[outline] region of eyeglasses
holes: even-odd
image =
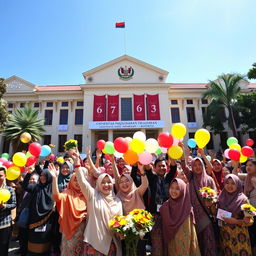
[[[120,184],[130,183],[130,182],[128,179],[127,181],[122,181],[118,183]]]

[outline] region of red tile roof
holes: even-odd
[[[58,86],[37,86],[37,91],[80,91],[81,89],[82,88],[78,85],[60,85]]]

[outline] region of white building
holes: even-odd
[[[187,126],[187,138],[192,137],[197,129],[203,127],[202,112],[209,102],[201,99],[202,92],[206,89],[206,83],[195,84],[165,83],[168,72],[159,68],[129,56],[125,55],[83,73],[85,84],[56,86],[39,86],[15,76],[10,77],[5,80],[7,87],[7,92],[4,96],[8,103],[8,109],[11,113],[15,108],[22,108],[27,103],[31,103],[34,107],[39,109],[39,117],[45,119],[45,135],[41,144],[55,144],[54,153],[62,152],[64,142],[69,139],[77,139],[82,150],[84,152],[85,146],[91,144],[93,148],[99,138],[112,141],[119,136],[131,136],[135,131],[140,130],[144,131],[148,137],[156,137],[162,131],[170,131],[173,122],[181,122]],[[216,151],[232,132],[228,130],[220,135],[215,135],[207,147]],[[9,152],[9,143],[5,142],[4,138],[0,137],[0,152]],[[256,85],[245,82],[241,86],[244,91],[256,90]]]

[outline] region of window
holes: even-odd
[[[39,107],[39,103],[34,103],[34,107],[37,108]]]
[[[68,124],[68,110],[66,109],[61,109],[60,112],[60,116],[59,123],[60,125],[64,125]]]
[[[187,99],[187,104],[193,104],[193,100],[189,99],[188,101]]]
[[[59,141],[58,146],[58,152],[64,152],[65,150],[64,149],[64,145],[67,140],[67,135],[59,135],[58,138],[58,143]]]
[[[206,146],[207,149],[214,149],[213,137],[213,133],[211,131],[210,134],[210,141],[209,142]]]
[[[179,108],[171,108],[171,111],[172,123],[179,123],[180,121],[180,117]]]
[[[62,102],[61,105],[63,107],[68,107],[68,102]]]
[[[83,123],[83,109],[76,109],[75,112],[75,124],[78,125],[82,125]]]
[[[45,118],[44,125],[52,125],[53,114],[53,110],[45,110],[45,115],[44,120]]]
[[[195,113],[195,109],[192,107],[188,107],[186,108],[187,112],[187,118],[188,122],[196,122]]]
[[[79,152],[82,152],[82,135],[78,134],[80,135],[74,135],[74,139],[78,141],[78,148]]]
[[[20,103],[20,108],[24,108],[25,104],[26,103]]]
[[[178,104],[178,100],[171,100],[171,104],[173,105],[177,105]]]
[[[8,106],[8,108],[13,108],[14,106],[14,104],[13,103],[9,103]]]
[[[204,104],[208,104],[208,100],[206,99],[201,99],[201,103]]]
[[[128,120],[132,120],[132,98],[121,98],[121,120],[123,121]]]
[[[53,107],[53,102],[47,102],[46,106],[49,107]]]
[[[194,138],[195,134],[196,133],[190,132],[188,133],[189,137],[190,138]]]
[[[79,101],[78,103],[77,101],[77,106],[84,106],[84,102],[83,101]]]
[[[44,143],[43,141],[44,145],[48,145],[51,144],[51,135],[44,135],[43,139]]]

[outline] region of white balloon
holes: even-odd
[[[143,132],[139,131],[138,131],[134,133],[133,138],[133,139],[136,138],[140,139],[142,141],[146,141],[146,136]]]
[[[114,156],[118,158],[122,158],[123,157],[123,153],[121,153],[117,151],[115,151],[114,154]]]
[[[154,153],[158,150],[159,146],[158,141],[156,139],[150,138],[151,139],[147,139],[145,143],[145,150],[150,153]]]

